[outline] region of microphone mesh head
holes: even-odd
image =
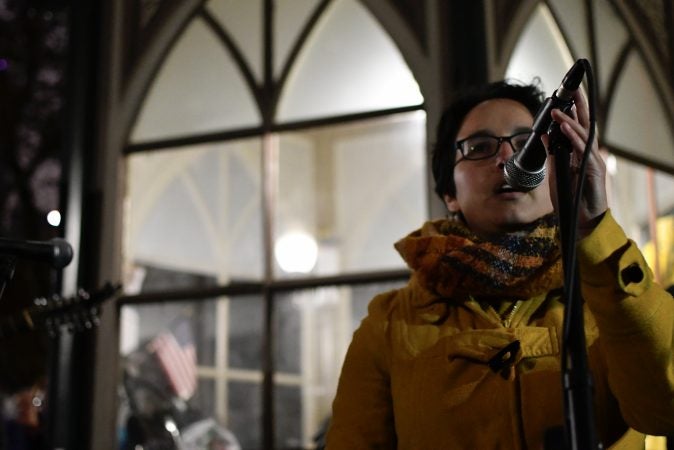
[[[539,186],[544,181],[546,173],[546,169],[544,165],[538,172],[525,171],[516,163],[515,158],[511,158],[506,163],[504,169],[504,174],[506,182],[515,189],[525,191],[529,191]]]
[[[50,259],[50,262],[54,268],[62,268],[68,265],[72,261],[73,257],[73,250],[70,244],[65,240],[61,238],[54,238],[50,241],[53,245],[53,252]]]

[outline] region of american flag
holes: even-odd
[[[197,387],[197,371],[196,350],[194,345],[190,323],[186,319],[177,321],[170,331],[159,333],[149,344],[149,350],[155,353],[159,363],[174,393],[182,399],[187,400],[193,395]]]

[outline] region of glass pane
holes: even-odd
[[[570,40],[569,45],[577,53],[574,57],[578,58],[582,57],[586,58],[590,58],[589,41],[587,33],[587,24],[585,2],[584,0],[551,0],[551,10],[555,13],[555,17],[561,22],[560,25],[565,32],[564,36]]]
[[[425,113],[418,111],[355,124],[339,125],[281,134],[280,138],[278,210],[276,218],[275,274],[281,277],[289,277],[301,273],[318,275],[333,274],[353,271],[403,268],[405,264],[393,248],[393,243],[420,226],[428,214],[425,190],[426,171],[425,150]]]
[[[319,3],[319,0],[276,0],[274,3],[274,37],[273,41],[274,47],[274,74],[278,77],[286,61],[288,54],[294,45],[299,34],[303,29],[307,21]]]
[[[216,300],[205,300],[198,302],[159,303],[144,305],[126,305],[122,307],[120,319],[120,359],[122,378],[119,415],[121,448],[133,448],[137,445],[159,446],[172,442],[166,427],[168,421],[172,422],[184,436],[187,442],[190,429],[210,418],[214,428],[224,428],[214,420],[213,405],[203,400],[213,397],[208,393],[213,391],[212,383],[198,379],[197,367],[206,364],[213,364],[216,343],[215,336]]]
[[[646,167],[615,156],[610,154],[607,159],[607,188],[609,199],[609,205],[613,214],[628,236],[637,242],[640,246],[651,237],[642,233],[648,232],[648,195],[647,188],[648,184]]]
[[[264,303],[261,297],[242,296],[235,299],[229,303],[228,326],[227,334],[228,338],[228,367],[235,369],[256,369],[261,370],[262,366],[263,329],[264,323]]]
[[[674,175],[658,171],[655,171],[655,186],[657,202],[657,207],[658,215],[662,216],[674,213]]]
[[[332,3],[309,38],[288,79],[279,103],[278,121],[285,121],[351,113],[419,104],[423,102],[418,86],[396,46],[369,12],[355,0],[341,0]]]
[[[260,82],[263,78],[263,71],[262,67],[263,61],[262,25],[263,13],[261,0],[210,0],[207,6],[217,20],[231,37],[244,56],[251,70]]]
[[[215,380],[203,378],[199,380],[197,391],[194,396],[189,402],[190,406],[200,411],[205,415],[215,417],[217,413],[217,409],[216,405],[217,399],[216,384]]]
[[[657,280],[665,287],[674,285],[674,176],[610,155],[607,159],[609,201],[612,212],[624,229],[629,237],[635,241],[643,251],[645,257]]]
[[[647,69],[643,61],[636,51],[632,51],[625,65],[617,86],[615,95],[611,104],[608,114],[605,137],[607,142],[629,150],[666,165],[674,168],[674,136],[660,97],[655,90]]]
[[[223,46],[201,20],[196,19],[187,28],[164,62],[145,99],[139,116],[132,132],[131,142],[135,142],[189,135],[257,125],[261,122],[254,100],[237,67]]]
[[[211,448],[217,441],[236,442],[237,434],[226,428],[249,418],[251,408],[259,410],[259,405],[240,405],[241,386],[245,389],[259,384],[262,378],[260,370],[241,370],[247,368],[259,369],[261,365],[263,302],[261,297],[244,296],[220,299],[122,306],[120,321],[120,360],[123,382],[120,388],[120,406],[119,413],[120,439],[132,448],[136,445],[157,445],[162,449],[168,436],[165,427],[166,417],[174,421],[188,448]],[[243,383],[229,383],[234,378]]]
[[[274,407],[276,420],[275,427],[275,432],[276,450],[291,450],[304,448],[300,438],[302,435],[302,392],[299,386],[291,386],[277,385],[274,394]]]
[[[622,48],[627,42],[629,38],[627,30],[625,25],[615,11],[615,8],[606,0],[598,0],[594,2],[595,8],[596,39],[598,48],[597,56],[599,61],[590,61],[595,65],[599,64],[599,78],[597,81],[604,96],[608,87],[613,71],[620,70],[623,67],[615,67],[617,58]]]
[[[664,287],[674,288],[674,176],[610,155],[607,159],[609,205],[614,215],[629,237],[635,241],[643,251],[645,257],[657,280]]]
[[[656,256],[656,246],[654,240],[651,240],[644,245],[644,253],[649,265],[656,275],[657,279],[665,288],[669,288],[671,293],[674,288],[674,210],[669,214],[658,218],[656,222],[657,234],[657,259]]]
[[[218,420],[216,414],[219,399],[215,380],[206,379],[202,379],[199,384],[199,388],[195,396],[189,403],[190,407],[201,412],[193,421],[179,429],[184,449],[220,449],[239,448],[239,442],[235,435],[224,423],[224,421]],[[169,448],[177,448],[173,446]]]
[[[400,287],[405,282],[369,284],[350,287],[329,287],[296,291],[279,295],[274,301],[273,330],[276,401],[289,401],[282,414],[277,414],[276,431],[277,442],[280,448],[314,448],[314,437],[325,429],[326,422],[329,418],[333,399],[342,362],[353,332],[367,312],[367,305],[376,294]]]
[[[228,407],[230,419],[229,423],[232,431],[239,441],[242,450],[257,450],[262,448],[263,439],[262,426],[262,395],[261,384],[249,382],[232,381],[228,383]]]
[[[574,60],[562,38],[558,28],[547,7],[539,4],[520,37],[509,62],[505,77],[528,83],[538,76],[541,80],[543,89],[549,95],[559,86],[565,74],[573,64]]]
[[[125,284],[128,293],[180,287],[199,287],[236,280],[261,279],[263,267],[260,194],[261,186],[259,139],[251,139],[224,143],[202,145],[173,150],[134,154],[128,158],[128,167],[125,233],[125,262],[127,269]]]

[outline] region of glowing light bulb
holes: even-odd
[[[51,225],[55,227],[59,226],[61,222],[61,215],[59,211],[57,210],[51,210],[47,215],[47,222]]]
[[[318,255],[318,247],[315,239],[310,235],[304,232],[290,232],[281,236],[277,241],[275,245],[274,251],[276,259],[281,269],[288,273],[309,273],[314,267],[316,263]]]

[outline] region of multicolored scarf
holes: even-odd
[[[491,240],[478,237],[461,222],[448,220],[431,221],[395,244],[396,249],[414,272],[417,283],[445,298],[459,298],[467,295],[502,298],[528,298],[562,286],[562,269],[555,217],[551,214],[543,217],[521,232],[503,235]]]

